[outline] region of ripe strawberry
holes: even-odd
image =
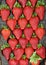
[[[1,32],[2,35],[5,40],[7,40],[10,35],[10,33],[11,33],[9,29],[3,29]]]
[[[20,46],[21,45],[23,49],[25,49],[27,44],[28,44],[28,40],[25,38],[20,38],[19,41]]]
[[[42,19],[43,21],[44,16],[44,12],[45,10],[44,6],[38,6],[40,7],[36,7],[35,11],[39,17],[41,21]]]
[[[27,58],[29,59],[33,53],[34,51],[32,47],[29,47],[25,48],[25,53]]]
[[[38,38],[36,37],[30,39],[30,44],[31,44],[33,49],[37,49],[38,42]]]
[[[9,57],[11,52],[11,48],[7,48],[3,49],[3,54],[8,61],[9,59]]]
[[[33,30],[36,30],[38,26],[39,22],[39,19],[36,15],[35,17],[31,17],[30,21],[31,27],[32,25]]]
[[[24,18],[20,18],[18,21],[18,23],[20,27],[22,30],[26,27],[27,23],[27,20]]]
[[[24,31],[24,35],[26,36],[27,40],[30,40],[31,36],[32,36],[33,30],[30,26],[29,28],[25,28]]]
[[[27,0],[18,0],[18,1],[22,6],[24,8],[26,4]]]
[[[35,32],[36,32],[36,34],[40,40],[42,39],[45,33],[45,32],[44,28],[37,28]]]
[[[0,11],[0,17],[1,15],[1,9]]]
[[[18,42],[16,39],[9,39],[8,42],[10,46],[12,49],[13,51]]]
[[[33,12],[33,8],[29,6],[26,6],[23,11],[24,14],[27,20],[30,20],[31,17]]]
[[[37,1],[38,0],[30,0],[31,3],[33,7],[34,7]]]
[[[40,63],[40,61],[37,61],[37,63],[31,62],[31,65],[39,65]]]
[[[12,12],[13,10],[13,14],[16,20],[18,20],[22,13],[22,9],[19,3],[17,1],[14,6]]]
[[[17,0],[12,1],[14,0],[6,0],[6,2],[9,6],[11,10],[12,9],[14,4],[16,1]]]
[[[18,49],[14,49],[14,53],[16,60],[20,60],[24,52],[25,51],[21,48],[16,48]]]
[[[41,46],[41,48],[39,45],[39,47],[36,51],[36,52],[43,60],[45,57],[45,47]]]
[[[9,61],[9,65],[18,65],[18,61],[14,59],[10,59]]]
[[[1,5],[1,16],[3,21],[6,21],[7,20],[10,13],[9,8],[7,5]]]
[[[19,61],[20,65],[28,65],[28,59],[22,59]]]
[[[18,40],[22,35],[22,30],[20,29],[15,29],[13,32],[13,33],[16,37]]]
[[[14,30],[16,24],[16,20],[14,19],[9,19],[7,22],[7,24],[11,30]]]

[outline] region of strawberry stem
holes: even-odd
[[[37,36],[36,35],[34,32],[32,35],[33,38]]]
[[[44,28],[44,25],[42,23],[37,26],[40,28]]]
[[[38,45],[38,48],[41,48],[42,46],[42,44],[40,42]]]
[[[25,18],[24,14],[23,13],[21,17],[20,15],[20,18]]]
[[[26,6],[31,6],[31,2],[29,1],[27,1]]]
[[[21,8],[21,6],[16,0],[16,4],[15,2],[14,7]]]
[[[29,24],[27,24],[27,28],[31,27],[31,25]]]
[[[14,59],[15,58],[13,53],[11,53],[10,56],[11,59]]]
[[[2,50],[6,48],[10,47],[8,43],[4,43],[1,47],[1,51]]]
[[[23,55],[22,58],[23,59],[25,60],[26,59],[26,55]]]
[[[33,17],[37,16],[37,13],[35,11],[32,16]]]
[[[12,33],[10,36],[10,39],[14,39],[15,37]]]
[[[31,44],[29,42],[26,47],[31,47]]]
[[[17,43],[16,48],[21,48],[20,44],[18,44]]]
[[[0,9],[9,9],[9,6],[6,4],[1,4],[0,7]]]
[[[25,36],[26,35],[22,34],[22,38],[25,38]]]

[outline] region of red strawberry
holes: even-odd
[[[31,55],[32,55],[34,51],[32,47],[27,47],[29,48],[25,48],[25,53],[27,58],[29,59]]]
[[[20,29],[15,29],[13,32],[13,33],[16,37],[18,40],[22,35],[22,30]]]
[[[9,19],[7,22],[7,24],[11,30],[14,30],[16,24],[16,20],[14,19]]]
[[[12,49],[13,51],[18,42],[16,39],[9,39],[8,44],[9,42],[9,44]]]
[[[6,0],[6,2],[9,6],[11,10],[12,9],[14,4],[16,0]]]
[[[9,29],[3,29],[1,32],[4,39],[7,40],[10,35],[10,33],[11,33]]]
[[[30,39],[30,44],[32,45],[33,49],[37,49],[38,42],[38,38],[36,37]]]
[[[20,38],[19,41],[20,46],[21,45],[23,49],[25,49],[27,44],[28,44],[28,40],[25,38]]]
[[[7,9],[2,9],[1,12],[1,16],[3,21],[6,21],[7,20],[10,13],[11,12]]]
[[[24,30],[24,34],[29,41],[31,37],[33,32],[32,28],[31,27],[29,28],[25,28]]]
[[[38,48],[36,51],[36,52],[43,60],[45,57],[45,47],[41,46],[43,47]]]
[[[34,7],[37,1],[38,0],[30,0],[33,7]]]
[[[20,60],[24,52],[25,51],[21,48],[17,48],[19,49],[14,49],[14,53],[16,60]]]
[[[22,6],[24,8],[26,4],[27,0],[18,0],[18,1]]]
[[[24,14],[27,20],[31,20],[30,19],[32,15],[33,11],[32,7],[28,6],[26,6],[23,11]]]
[[[36,7],[35,11],[39,17],[41,21],[42,19],[43,21],[44,16],[44,12],[45,10],[44,6],[38,6],[40,7]]]
[[[10,59],[9,61],[9,65],[18,65],[18,61],[14,59]]]
[[[20,65],[28,65],[28,59],[24,59],[26,60],[22,59],[19,61]]]
[[[1,9],[0,11],[0,17],[1,15]]]
[[[31,65],[39,65],[40,63],[40,61],[37,61],[37,63],[31,62]]]
[[[36,32],[36,36],[37,35],[39,39],[42,39],[45,33],[45,32],[44,28],[37,28],[35,32]]]
[[[8,61],[9,59],[9,57],[11,52],[11,48],[7,48],[3,49],[3,54]]]
[[[27,23],[27,20],[24,18],[22,18],[18,20],[18,23],[20,27],[22,30],[26,27]]]
[[[12,11],[13,11],[13,14],[16,20],[18,20],[22,13],[22,9],[20,4],[17,2],[16,2],[14,7]]]
[[[31,27],[32,25],[33,30],[36,30],[38,26],[39,22],[39,19],[36,15],[35,17],[31,17],[30,21]]]

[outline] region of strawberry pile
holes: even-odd
[[[1,32],[2,35],[5,41],[6,39],[7,43],[4,43],[1,47],[2,54],[5,56],[6,60],[8,60],[9,65],[19,65],[17,64],[22,65],[28,65],[30,63],[32,65],[39,65],[41,60],[45,59],[45,47],[40,43],[38,42],[41,40],[42,40],[45,34],[45,30],[43,24],[40,23],[40,21],[44,19],[45,5],[44,7],[45,4],[43,0],[17,0],[19,1],[13,0],[6,0],[6,4],[5,5],[3,4],[0,5],[0,15],[2,19],[6,24],[6,26],[3,26]],[[10,11],[13,15],[14,16],[10,16]]]

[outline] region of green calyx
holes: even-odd
[[[36,36],[35,32],[34,34],[33,32],[32,37],[35,38]]]
[[[26,6],[31,6],[31,2],[29,1],[27,1]]]
[[[13,19],[13,16],[9,16],[8,19]]]
[[[1,47],[1,51],[2,50],[6,48],[10,47],[8,43],[4,43]]]
[[[38,25],[38,28],[44,28],[44,25],[42,23]]]
[[[25,38],[25,36],[26,35],[22,34],[22,38]]]
[[[33,17],[37,16],[37,13],[35,11],[32,16]]]
[[[12,54],[11,52],[10,57],[11,59],[15,59],[13,52]]]
[[[37,47],[38,47],[39,50],[42,46],[42,44],[40,42]]]
[[[26,27],[29,28],[32,26],[29,24],[28,23]]]
[[[18,24],[14,27],[19,28],[20,28]]]
[[[7,31],[8,28],[5,24],[4,26],[3,24],[2,29],[6,29]]]
[[[36,3],[36,7],[43,5],[41,6],[45,6],[45,1],[43,0],[38,0],[37,5]]]
[[[26,55],[23,55],[22,58],[23,59],[25,60],[26,59]]]
[[[9,9],[9,6],[6,4],[1,4],[0,7],[0,9]]]
[[[10,36],[10,39],[14,39],[15,37],[12,33]]]
[[[27,47],[31,47],[31,44],[29,42],[26,47],[29,48]]]
[[[32,62],[36,64],[37,64],[38,59],[39,60],[41,60],[43,59],[39,57],[36,53],[35,51],[30,58],[30,62],[32,63]]]
[[[23,14],[19,17],[21,18],[25,18],[24,14]]]
[[[14,7],[21,8],[21,6],[16,0],[16,4],[15,2]]]
[[[17,43],[16,48],[21,48],[20,44],[18,44]]]

